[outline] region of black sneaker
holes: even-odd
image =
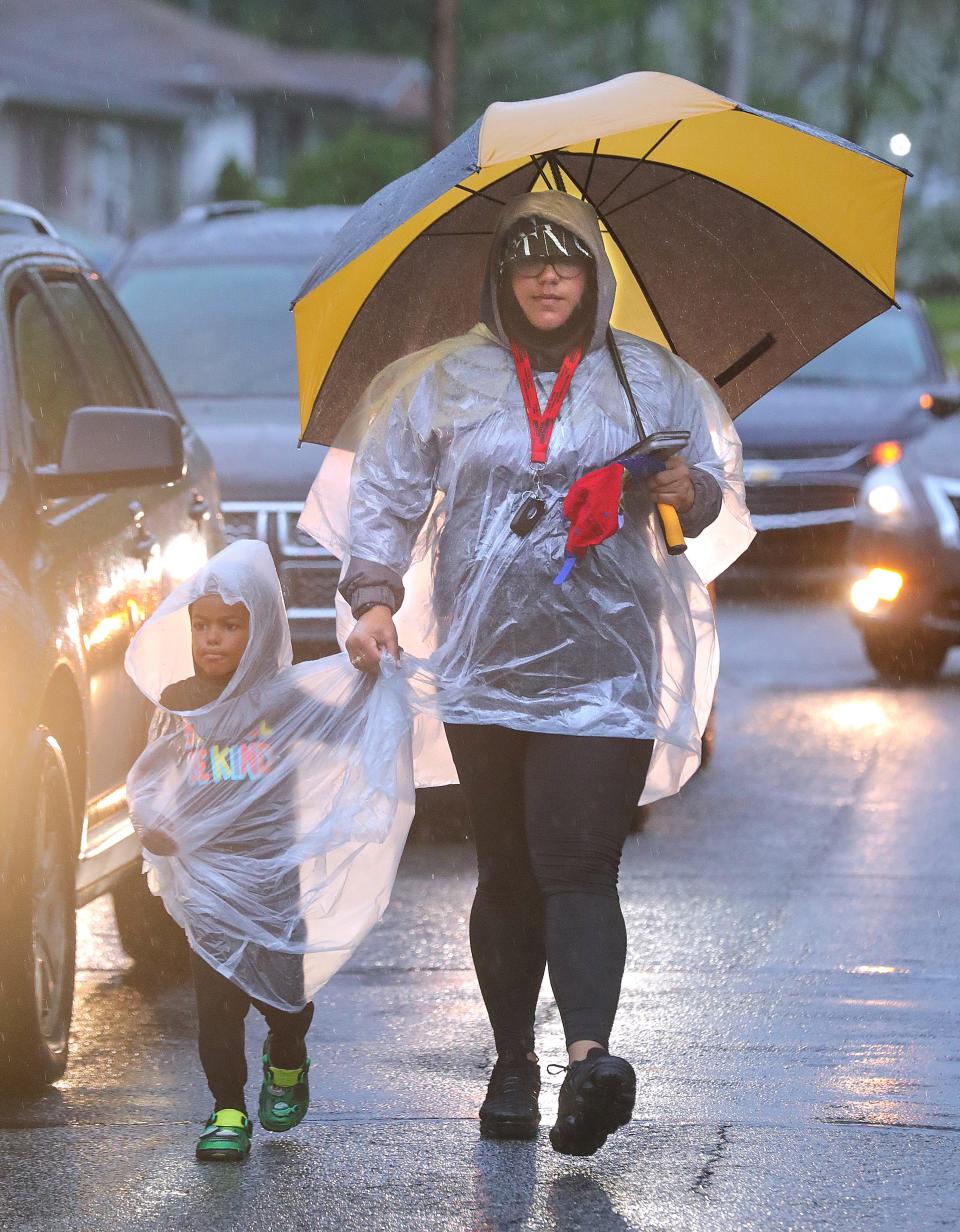
[[[624,1059],[611,1055],[601,1048],[592,1048],[584,1060],[570,1065],[560,1091],[557,1122],[550,1132],[550,1141],[555,1151],[562,1154],[580,1156],[592,1155],[603,1145],[609,1135],[630,1121],[636,1097],[636,1076],[632,1066]]]
[[[538,1104],[541,1083],[539,1063],[530,1061],[523,1052],[502,1054],[497,1059],[489,1081],[486,1097],[479,1111],[481,1137],[506,1141],[512,1139],[528,1140],[536,1137],[541,1119]]]

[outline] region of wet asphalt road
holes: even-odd
[[[960,1227],[960,1047],[958,1043],[960,904],[960,651],[933,688],[895,690],[875,684],[842,613],[825,606],[775,606],[726,601],[721,615],[723,664],[716,761],[676,799],[658,807],[625,856],[622,892],[632,946],[614,1045],[637,1063],[641,1087],[636,1120],[592,1160],[571,1161],[552,1154],[544,1129],[537,1144],[481,1143],[475,1118],[491,1050],[465,944],[472,857],[464,844],[410,846],[385,924],[322,995],[310,1043],[314,1100],[307,1122],[287,1137],[258,1134],[246,1166],[198,1166],[191,1151],[208,1102],[194,1050],[191,997],[185,988],[151,989],[133,977],[115,939],[107,900],[81,912],[82,947],[71,1068],[58,1088],[31,1102],[0,1101],[0,1229],[278,1229],[621,1230],[931,1229]],[[541,1001],[539,1047],[544,1061],[561,1059],[561,1035],[550,1001]],[[545,1080],[544,1124],[554,1113],[558,1078]],[[262,1031],[252,1017],[248,1051],[252,1066]]]

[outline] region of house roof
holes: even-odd
[[[305,101],[342,101],[400,119],[420,119],[427,113],[426,66],[415,59],[347,52],[308,52],[292,50],[207,22],[155,0],[19,0],[0,0],[0,100],[117,115],[135,115],[173,120],[185,118],[224,92],[242,97],[283,95]]]

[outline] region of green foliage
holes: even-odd
[[[356,120],[340,137],[327,142],[319,149],[295,160],[290,169],[286,202],[290,207],[324,203],[352,204],[361,202],[387,183],[413,169],[426,159],[429,153],[425,137],[374,126],[367,121]]]
[[[898,274],[898,282],[910,288],[933,295],[954,295],[960,293],[960,205],[949,201],[934,207],[925,207],[908,197],[903,217]]]
[[[960,295],[929,299],[925,301],[925,306],[932,325],[939,336],[940,343],[949,366],[956,372],[960,372]]]
[[[232,156],[224,164],[220,172],[214,192],[214,200],[219,201],[247,200],[260,199],[262,195],[259,190],[255,176],[241,168]]]

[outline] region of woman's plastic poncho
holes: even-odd
[[[636,429],[605,340],[616,285],[591,208],[567,195],[541,192],[509,203],[492,243],[481,326],[393,364],[376,378],[336,446],[327,451],[300,524],[350,568],[351,560],[376,563],[404,580],[405,597],[396,618],[402,647],[427,662],[417,678],[417,782],[427,784],[456,781],[439,722],[500,724],[515,729],[583,735],[652,738],[656,743],[643,801],[675,793],[699,764],[700,738],[711,708],[719,664],[714,615],[705,585],[743,552],[753,535],[744,501],[739,438],[714,389],[683,361],[659,346],[618,331],[617,341],[645,430],[686,429],[691,433],[685,459],[714,477],[722,492],[721,514],[678,556],[668,555],[645,484],[628,482],[623,499],[624,524],[618,533],[585,555],[562,586],[553,584],[564,560],[563,498],[575,480],[637,442]],[[523,539],[509,525],[531,483],[529,430],[517,376],[498,308],[499,247],[514,220],[531,212],[558,221],[587,243],[597,266],[597,310],[593,333],[556,423],[541,479],[549,512]],[[536,374],[541,406],[545,405],[556,375],[549,371]],[[338,603],[341,638],[354,623],[342,598]]]
[[[357,673],[342,655],[292,666],[290,636],[277,575],[267,546],[243,540],[220,552],[200,573],[169,596],[136,635],[127,653],[126,668],[141,691],[157,705],[168,686],[194,676],[188,605],[203,594],[219,594],[226,603],[244,602],[250,613],[250,638],[238,668],[219,698],[185,714],[159,708],[147,747],[130,772],[127,787],[133,822],[140,836],[159,831],[177,844],[173,856],[144,853],[151,883],[199,956],[256,998],[287,1010],[297,1010],[334,974],[384,912],[414,809],[407,682],[389,667],[375,683]]]

